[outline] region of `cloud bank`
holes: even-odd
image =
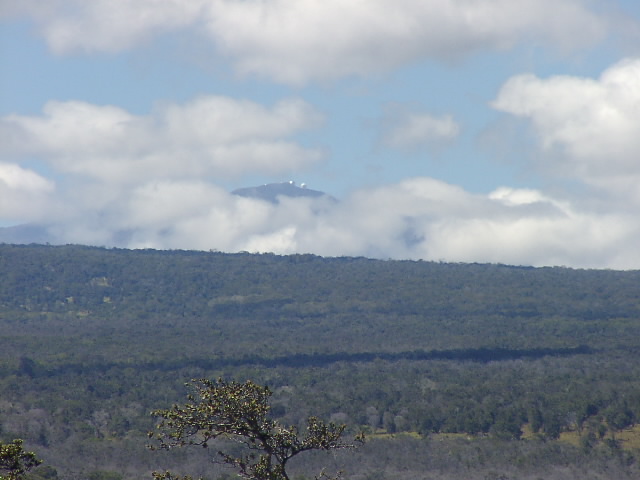
[[[284,199],[278,204],[235,196],[212,184],[194,180],[149,182],[121,191],[98,207],[90,196],[97,194],[93,188],[63,202],[67,208],[66,217],[59,217],[49,230],[60,243],[79,243],[136,248],[184,249],[289,253],[309,252],[327,256],[348,255],[387,258],[594,267],[627,268],[640,265],[640,257],[636,244],[640,229],[635,214],[586,212],[573,204],[556,200],[534,190],[519,190],[503,187],[487,195],[470,194],[459,187],[429,178],[414,178],[395,184],[357,191],[338,203],[321,199],[297,198]]]
[[[386,0],[358,0],[346,2],[338,0],[146,0],[50,0],[24,0],[5,6],[0,11],[4,16],[26,15],[37,20],[39,31],[53,51],[59,54],[102,52],[112,53],[135,47],[163,33],[194,30],[211,43],[211,53],[230,59],[237,73],[255,75],[290,85],[302,85],[312,81],[331,80],[345,76],[371,74],[429,58],[449,61],[478,51],[508,49],[524,41],[533,41],[556,50],[567,51],[596,43],[608,33],[610,27],[603,15],[589,9],[589,2],[578,0],[398,0],[390,3]]]

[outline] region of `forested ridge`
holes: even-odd
[[[184,383],[193,378],[249,379],[269,386],[274,391],[272,414],[288,424],[301,424],[310,414],[349,425],[352,433],[364,428],[370,439],[362,449],[330,458],[345,469],[347,479],[420,478],[514,479],[519,478],[639,478],[640,450],[632,429],[640,420],[640,272],[382,260],[295,255],[108,249],[77,246],[0,245],[0,441],[22,438],[46,463],[31,475],[43,478],[90,479],[149,478],[148,472],[167,463],[191,466],[190,473],[215,478],[229,474],[214,470],[203,452],[177,452],[167,456],[145,450],[145,433],[154,426],[149,411],[168,406],[184,397]]]

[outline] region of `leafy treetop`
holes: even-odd
[[[201,378],[186,385],[193,387],[194,392],[188,395],[188,402],[183,405],[175,405],[170,409],[153,411],[152,415],[163,418],[158,426],[159,433],[150,432],[149,436],[160,440],[160,449],[169,449],[176,446],[199,445],[206,448],[211,440],[219,438],[229,439],[245,446],[244,452],[238,455],[217,451],[222,463],[235,467],[242,477],[253,480],[289,480],[286,470],[287,462],[293,457],[307,450],[327,450],[353,447],[365,440],[362,435],[357,435],[352,444],[340,441],[346,425],[327,424],[315,417],[308,417],[306,432],[300,434],[295,426],[287,427],[268,417],[270,408],[268,401],[272,393],[268,387],[258,385],[250,381],[241,383],[219,379],[215,382]],[[153,474],[156,479],[176,479],[170,472]]]
[[[41,463],[41,460],[37,459],[35,453],[24,451],[22,439],[16,439],[7,444],[0,444],[0,470],[6,471],[6,475],[0,475],[0,480],[19,480],[23,478],[24,474]]]

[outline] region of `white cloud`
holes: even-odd
[[[0,17],[27,15],[34,19],[52,51],[59,54],[103,52],[113,53],[135,46],[148,40],[155,35],[193,26],[203,14],[203,9],[209,2],[205,0],[99,0],[46,0],[21,0],[12,4],[6,1],[0,10]]]
[[[445,115],[435,116],[425,112],[412,111],[398,105],[387,109],[381,123],[381,143],[388,147],[406,150],[412,150],[424,147],[437,147],[449,142],[458,136],[460,128],[451,115]]]
[[[31,170],[25,169],[15,164],[0,162],[0,218],[7,220],[22,221],[26,218],[33,221],[42,221],[46,219],[42,215],[55,192],[55,184]]]
[[[606,69],[598,79],[558,76],[542,79],[530,74],[512,77],[502,88],[493,104],[494,108],[529,120],[537,133],[544,155],[538,157],[549,174],[576,178],[588,184],[635,201],[636,205],[640,204],[640,122],[640,59],[626,59]]]
[[[230,58],[239,73],[264,76],[283,83],[300,85],[308,82],[383,71],[424,58],[450,59],[485,49],[507,49],[526,39],[563,50],[594,44],[605,36],[609,27],[604,18],[588,8],[589,2],[582,0],[399,0],[392,2],[384,0],[191,0],[187,2],[176,0],[54,0],[47,1],[23,0],[12,8],[6,7],[4,14],[25,14],[35,18],[50,47],[57,53],[104,51],[112,52],[131,47],[159,33],[193,28],[210,38],[216,51]]]
[[[34,172],[30,170],[24,169],[17,165],[13,164],[0,163],[0,182],[7,188],[15,190],[21,190],[26,192],[35,194],[42,193],[51,193],[54,189],[53,183]]]
[[[57,171],[83,175],[108,182],[133,183],[152,178],[189,178],[205,176],[223,177],[248,173],[276,173],[302,169],[320,160],[322,155],[319,151],[305,148],[286,138],[301,130],[317,126],[323,118],[302,100],[283,100],[270,108],[248,101],[235,100],[224,97],[209,96],[199,98],[185,105],[167,104],[160,106],[148,116],[137,116],[115,106],[100,106],[78,101],[61,102],[51,101],[46,104],[42,116],[10,115],[0,119],[0,138],[7,139],[0,147],[0,157],[16,158],[22,156],[37,155],[49,162]]]
[[[519,189],[508,187],[500,187],[489,194],[489,199],[499,201],[508,206],[537,205],[547,204],[556,206],[561,209],[563,208],[567,208],[567,202],[561,202],[548,196],[537,190],[531,189]]]
[[[263,75],[284,83],[302,84],[314,79],[330,79],[347,75],[358,75],[382,71],[423,58],[449,59],[481,50],[509,48],[525,38],[534,37],[540,42],[568,49],[598,41],[605,33],[606,23],[577,0],[491,0],[481,1],[427,0],[403,0],[392,2],[377,0],[343,2],[339,0],[318,0],[226,1],[214,2],[209,23],[209,32],[222,51],[232,57],[239,72]]]

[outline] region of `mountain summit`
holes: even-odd
[[[249,198],[256,198],[268,201],[272,203],[279,203],[279,197],[310,197],[315,198],[324,197],[333,198],[322,191],[308,189],[304,183],[298,186],[292,181],[288,182],[265,184],[260,186],[243,188],[237,189],[231,192],[232,194]]]

